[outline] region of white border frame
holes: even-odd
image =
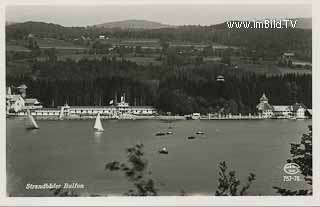
[[[250,206],[248,205],[261,206],[271,205],[282,206],[298,206],[307,205],[309,206],[320,205],[320,178],[319,174],[320,170],[320,138],[320,123],[319,116],[320,92],[316,90],[320,88],[320,73],[319,69],[320,63],[320,13],[320,2],[316,0],[263,0],[259,1],[249,0],[197,0],[161,0],[117,0],[90,0],[88,3],[83,0],[58,0],[54,1],[46,0],[0,0],[0,51],[0,86],[1,90],[0,95],[1,104],[0,117],[0,193],[0,205],[13,206],[29,205],[36,206],[42,206],[46,205],[50,206],[57,205],[71,206],[72,205],[85,206],[89,205],[106,206],[123,206],[127,205],[148,206],[208,206],[217,205],[222,206],[227,205]],[[312,22],[313,30],[312,39],[313,43],[312,47],[313,61],[312,83],[313,91],[313,115],[312,119],[313,125],[313,196],[244,196],[234,197],[198,196],[169,196],[147,197],[71,197],[6,197],[6,134],[5,127],[6,123],[5,116],[5,36],[5,5],[25,5],[92,5],[101,4],[106,5],[110,4],[119,5],[138,5],[149,4],[161,5],[186,4],[190,5],[219,4],[275,4],[312,4]]]

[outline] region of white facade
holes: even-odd
[[[273,117],[274,113],[273,114],[273,110],[267,109],[268,110],[263,110],[262,113],[262,117],[266,118],[270,118]]]
[[[6,112],[9,113],[15,113],[20,112],[27,109],[32,110],[37,109],[41,109],[42,107],[41,103],[35,98],[26,98],[26,92],[27,86],[24,84],[21,85],[16,88],[18,89],[20,94],[12,94],[11,87],[8,87],[7,89],[6,100]]]
[[[261,98],[260,99],[260,103],[256,106],[258,107],[256,107],[261,117],[262,116],[264,118],[269,118],[273,117],[274,113],[273,112],[273,107],[268,103],[268,99],[264,93],[263,94]]]
[[[306,117],[305,112],[306,114],[306,109],[305,109],[301,107],[300,106],[296,112],[296,118],[299,119],[305,119]]]
[[[41,104],[37,99],[33,98],[26,98],[25,100],[25,104],[24,109],[28,109],[31,110],[36,109],[40,109],[44,107]]]
[[[261,116],[265,118],[279,118],[279,119],[283,118],[287,119],[288,118],[293,118],[302,119],[309,118],[306,115],[307,108],[302,104],[298,103],[296,103],[292,105],[270,105],[268,102],[268,98],[267,98],[264,93],[260,99],[260,103],[256,106]]]
[[[292,106],[288,105],[275,105],[271,106],[273,107],[273,112],[275,117],[282,118],[289,118],[293,116],[293,110]]]
[[[8,112],[18,112],[22,110],[23,110],[24,106],[25,106],[25,102],[21,95],[7,95],[6,100],[7,113]]]
[[[70,106],[70,107],[69,111],[70,115],[95,115],[99,113],[102,115],[106,115],[113,116],[124,114],[143,115],[152,115],[157,113],[156,109],[152,107],[148,106],[132,106],[134,107],[128,106]]]

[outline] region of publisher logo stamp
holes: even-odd
[[[294,175],[300,172],[300,166],[298,164],[294,163],[288,163],[284,165],[283,169],[285,173],[290,175]]]

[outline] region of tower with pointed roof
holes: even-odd
[[[266,95],[265,94],[264,92],[263,94],[259,100],[260,100],[260,102],[256,107],[260,115],[261,114],[263,117],[268,118],[269,118],[273,116],[273,107],[268,103],[268,99]]]
[[[265,94],[264,92],[260,99],[260,103],[268,103],[268,99]]]

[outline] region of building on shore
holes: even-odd
[[[300,103],[296,103],[292,105],[273,105],[269,104],[269,100],[266,96],[264,92],[261,98],[260,97],[260,102],[256,107],[260,115],[265,118],[275,118],[282,119],[280,118],[289,119],[293,118],[296,119],[303,119],[310,118],[311,116],[310,112],[305,105]]]
[[[149,116],[156,115],[157,111],[154,107],[150,106],[130,106],[128,102],[127,103],[125,99],[125,95],[122,95],[119,103],[115,98],[115,100],[111,100],[107,106],[70,106],[66,103],[65,105],[54,108],[42,108],[37,107],[37,103],[40,103],[35,99],[26,99],[23,104],[25,106],[19,110],[14,111],[15,115],[22,116],[26,116],[26,109],[30,109],[32,115],[39,116],[55,116],[61,119],[65,117],[69,117],[73,118],[77,117],[81,118],[82,117],[94,117],[99,113],[103,118],[114,119],[130,119],[136,116]],[[30,105],[26,105],[26,103],[30,103]]]
[[[268,99],[264,93],[263,94],[261,98],[260,97],[260,102],[256,107],[259,113],[262,117],[267,118],[271,118],[273,115],[273,107],[269,104]]]
[[[27,110],[28,109],[32,110],[35,109],[41,109],[42,107],[41,103],[35,98],[26,98],[26,92],[27,86],[23,84],[23,85],[17,87],[15,88],[19,91],[18,92],[17,94],[13,93],[11,87],[7,87],[6,94],[6,112],[9,113],[15,113]]]

